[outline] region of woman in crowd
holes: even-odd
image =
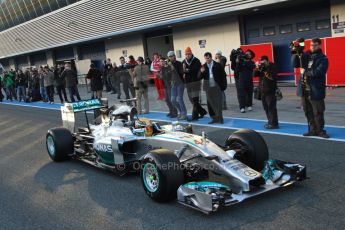
[[[87,78],[91,80],[91,90],[93,91],[93,95],[92,98],[94,98],[94,94],[96,98],[102,98],[103,81],[102,80],[102,72],[96,68],[94,64],[92,63],[90,66],[90,68],[87,75]]]

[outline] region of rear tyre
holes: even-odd
[[[239,154],[237,155],[236,159],[240,160],[240,161],[253,169],[257,171],[261,171],[264,167],[265,161],[267,161],[269,157],[268,147],[265,141],[260,134],[253,130],[243,129],[235,132],[225,141],[225,145],[228,149],[241,150]]]
[[[73,137],[70,131],[64,128],[54,128],[49,130],[46,136],[46,145],[48,153],[48,154],[53,161],[59,162],[68,160],[70,154],[73,154],[74,150],[74,142]]]
[[[152,199],[158,202],[167,202],[176,198],[178,187],[183,184],[184,180],[184,174],[179,160],[176,155],[172,152],[168,150],[164,149],[159,149],[151,151],[145,156],[143,161],[140,175],[143,187],[147,195]]]

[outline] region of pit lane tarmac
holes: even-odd
[[[117,176],[75,161],[60,163],[53,163],[46,152],[45,137],[47,129],[61,125],[60,111],[0,104],[0,229],[233,229],[254,229],[258,228],[271,229],[309,229],[313,228],[324,229],[341,229],[345,223],[345,192],[345,143],[272,134],[262,134],[268,144],[271,157],[307,165],[310,179],[289,188],[265,195],[238,205],[223,209],[216,213],[208,216],[182,206],[174,202],[163,204],[153,202],[144,193],[137,175]],[[225,139],[233,130],[214,127],[193,126],[196,133],[205,130],[213,141],[222,144]]]

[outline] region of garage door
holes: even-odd
[[[54,49],[55,59],[57,62],[68,60],[70,60],[74,59],[74,54],[73,47],[69,46],[71,47],[62,47],[55,50]]]
[[[15,61],[16,63],[17,69],[21,69],[25,68],[29,66],[28,59],[28,57],[26,56],[18,56],[20,57],[16,57]]]
[[[328,37],[331,36],[330,19],[330,9],[328,1],[326,3],[302,5],[292,8],[267,11],[252,15],[246,16],[244,21],[245,25],[245,40],[246,44],[255,44],[272,42],[273,46],[275,61],[281,73],[292,73],[293,69],[291,65],[291,56],[289,50],[289,43],[298,38]],[[283,80],[290,81],[294,80],[294,75],[283,77]],[[308,9],[307,11],[303,9]]]
[[[82,60],[89,59],[93,61],[100,60],[105,60],[106,58],[105,49],[105,45],[103,41],[101,42],[88,44],[82,45],[79,46],[79,58]]]
[[[31,65],[33,66],[40,67],[38,66],[43,66],[47,65],[47,61],[45,52],[38,52],[40,53],[35,53],[31,55],[30,56]]]

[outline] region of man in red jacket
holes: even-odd
[[[161,79],[159,74],[161,67],[160,62],[160,58],[158,54],[159,53],[154,53],[153,56],[153,61],[152,61],[150,70],[153,72],[154,76],[154,80],[158,95],[157,101],[158,100],[165,100],[165,94],[162,79]]]

